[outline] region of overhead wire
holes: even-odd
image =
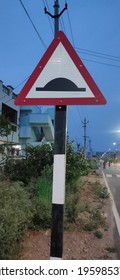
[[[29,14],[22,1],[23,0],[19,0],[20,3],[24,10],[32,25],[36,33],[42,44],[45,49],[47,48],[46,45],[38,31],[31,18]]]
[[[73,123],[72,129],[73,129],[76,135],[76,130],[75,125],[76,119],[73,113],[71,106],[69,106],[68,109],[68,114],[70,112],[71,117],[72,116],[71,120]]]
[[[96,54],[104,56],[111,58],[112,58],[120,60],[120,57],[118,56],[116,56],[104,53],[91,50],[83,48],[77,47],[74,48],[78,49],[82,51],[89,52],[95,54]]]
[[[62,31],[64,31],[64,33],[66,33],[65,26],[62,14],[60,18],[60,23]],[[60,11],[61,13],[61,9],[60,7]]]
[[[116,59],[114,60],[119,60],[120,58],[119,56],[116,56],[105,53],[95,51],[83,48],[75,47],[76,50],[78,50],[78,52],[84,51],[85,52],[89,52],[91,56],[92,55],[93,55],[98,57],[100,57],[96,55],[98,54],[99,55],[106,56],[105,60],[106,59],[110,59],[111,60]],[[91,59],[81,58],[82,60],[95,63],[100,64],[107,66],[113,67],[120,68],[120,66],[119,65],[109,64],[105,63],[92,60]],[[68,18],[70,29],[73,44],[74,46],[74,40],[72,28],[69,12],[68,13]],[[30,77],[28,77],[26,78],[16,86],[15,87],[14,89],[16,89],[28,79]],[[47,0],[43,0],[44,8],[46,4],[48,10],[50,10],[48,5]],[[19,0],[27,15],[28,15],[28,13],[26,9],[21,0]],[[65,4],[67,3],[66,0],[65,0]],[[53,28],[51,28],[53,33]],[[49,16],[48,18],[50,19]],[[68,9],[67,10],[68,12]],[[62,21],[63,23],[63,20]],[[50,24],[51,26],[51,23]],[[65,31],[65,28],[64,29]]]
[[[67,7],[67,12],[68,20],[70,28],[71,35],[73,47],[75,47],[73,34],[71,22],[68,8]],[[65,3],[67,3],[66,0]]]
[[[27,79],[31,76],[30,75],[26,78],[16,86],[15,85],[14,90],[18,88],[20,86],[27,80],[29,80]]]
[[[95,51],[91,51],[91,50],[78,47],[75,47],[74,38],[72,28],[71,21],[69,13],[69,9],[67,9],[68,20],[70,28],[71,35],[72,41],[72,43],[74,47],[77,51],[77,52],[82,53],[93,56],[108,60],[114,61],[116,62],[120,62],[120,57],[118,56],[116,56],[100,52]],[[87,61],[96,63],[101,64],[112,67],[120,68],[120,65],[110,64],[102,62],[100,62],[96,61],[83,58],[83,60],[86,60]],[[65,0],[65,4],[67,3]]]
[[[88,49],[86,52],[84,48],[84,51],[81,51],[81,49],[77,47],[76,49],[76,47],[74,48],[78,51],[77,52],[85,54],[96,57],[101,58],[99,59],[109,60],[120,63],[120,58],[118,57],[113,56],[111,55],[112,56],[102,53],[104,54],[97,52],[94,53],[94,51],[88,52]],[[93,60],[85,58],[80,58],[87,61],[96,63],[101,64],[112,67],[120,68],[120,65],[114,64],[103,62]],[[97,55],[97,53],[99,54],[101,55]]]
[[[81,51],[80,48],[76,47],[74,48],[79,52],[83,54],[85,54],[96,57],[108,60],[111,60],[116,62],[120,62],[120,59],[115,58],[108,56],[104,56],[104,53],[103,55],[99,55],[86,51]]]
[[[74,36],[73,35],[72,26],[70,17],[68,9],[67,8],[68,21],[70,29],[72,41],[73,47],[75,48]],[[78,106],[75,106],[75,107],[77,111],[77,113],[80,119],[81,122],[83,118],[82,116],[83,115],[82,110],[81,108],[79,107],[81,106],[76,105]],[[67,3],[65,0],[65,5]],[[80,109],[81,109],[81,112],[80,110]]]
[[[48,20],[53,34],[54,34],[53,22],[52,18],[49,17],[49,15],[46,16],[48,16]],[[43,5],[45,9],[46,6],[48,10],[50,13],[50,10],[47,0],[43,0]]]
[[[94,60],[83,58],[81,57],[82,60],[91,62],[104,65],[107,66],[118,68],[120,68],[120,65],[108,64],[109,63],[99,62]]]
[[[79,109],[80,109],[80,106],[76,106],[78,113],[79,116],[81,121],[82,121],[82,115]]]

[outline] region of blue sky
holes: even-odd
[[[70,137],[83,146],[83,129],[81,121],[85,118],[89,121],[87,128],[87,134],[90,138],[92,142],[92,149],[99,151],[106,151],[113,148],[113,142],[120,142],[120,34],[119,30],[120,24],[120,0],[67,0],[68,7],[68,11],[65,11],[60,21],[60,28],[66,35],[96,83],[102,92],[107,101],[107,105],[101,106],[72,106],[68,107],[68,122],[67,126]],[[41,37],[44,42],[44,46],[36,33],[19,0],[0,0],[1,7],[0,26],[0,78],[5,85],[11,85],[15,88],[14,92],[19,93],[24,84],[24,80],[29,77],[54,37],[53,30],[54,25],[53,20],[49,19],[44,13],[44,2],[49,8],[51,13],[53,13],[54,0],[22,0],[24,5]],[[59,0],[60,8],[64,8],[65,0]],[[44,112],[45,107],[41,108]]]

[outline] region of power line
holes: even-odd
[[[115,58],[115,59],[119,59],[120,61],[120,57],[119,56],[115,56],[113,55],[107,54],[100,52],[90,50],[78,47],[74,47],[77,49],[82,51],[86,51],[92,53],[98,54],[104,56]]]
[[[68,114],[70,114],[71,118],[70,125],[68,122],[68,132],[69,134],[71,123],[72,122],[73,123],[72,132],[74,129],[74,134],[77,136],[78,129],[77,131],[75,127],[76,121],[76,119],[71,108],[71,106],[68,106]]]
[[[103,53],[103,55],[99,55],[92,53],[90,53],[86,51],[82,51],[78,48],[75,47],[76,50],[78,50],[78,52],[92,56],[97,57],[104,59],[110,60],[118,62],[120,62],[120,59],[112,58],[108,56],[109,57],[105,57]]]
[[[23,8],[31,23],[36,33],[42,44],[45,49],[47,48],[42,38],[39,33],[32,20],[24,5],[22,1],[23,0],[19,0],[19,1]]]
[[[65,34],[66,34],[65,26],[63,18],[63,16],[61,14],[60,21],[61,27]],[[60,11],[61,13],[61,8]]]
[[[72,39],[73,46],[75,46],[74,42],[74,38],[73,35],[71,22],[69,12],[67,8],[67,10],[68,20],[70,28],[71,35]],[[65,2],[66,4],[66,1]]]
[[[78,114],[80,118],[80,120],[82,120],[82,116],[80,111],[79,108],[81,107],[76,106]]]
[[[65,34],[65,27],[62,15],[60,19],[61,30],[64,31]],[[60,10],[61,12],[61,9]]]
[[[49,16],[48,15],[48,19],[53,35],[54,33],[53,24],[52,26],[53,20],[51,24],[51,22],[52,18],[51,21]],[[47,0],[43,0],[44,10],[46,5],[47,8],[49,12],[50,11],[49,6],[47,2]]]
[[[20,86],[27,80],[29,80],[27,79],[31,76],[29,76],[26,78],[16,86],[15,85],[14,90],[18,88]]]
[[[120,65],[109,64],[102,62],[100,62],[93,60],[82,58],[81,59],[86,61],[93,62],[95,63],[104,65],[117,68],[120,68]]]

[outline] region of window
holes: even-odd
[[[10,92],[8,88],[3,85],[3,92],[4,92],[8,95],[10,95]]]
[[[11,123],[16,124],[17,124],[17,111],[14,109],[3,103],[2,104],[2,115],[3,115],[7,118],[8,118]]]

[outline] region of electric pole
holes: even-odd
[[[67,106],[55,106],[55,111],[54,144],[54,155],[53,176],[53,180],[52,201],[52,212],[51,233],[51,237],[50,258],[53,259],[60,259],[62,258],[63,246],[63,231],[64,213],[65,191],[65,185],[66,163],[66,137],[67,139],[66,130],[66,120]],[[56,38],[56,36],[59,30],[59,18],[62,14],[67,8],[67,4],[65,4],[65,6],[63,10],[59,13],[59,1],[57,0],[55,1],[54,2],[54,15],[47,11],[46,7],[44,12],[53,18],[54,18],[54,34]]]
[[[89,122],[90,121],[86,121],[86,118],[84,118],[84,122],[81,123],[83,123],[84,133],[84,137],[83,135],[84,139],[84,157],[86,160],[86,138],[87,140],[86,131],[86,127]]]
[[[90,156],[90,160],[92,157],[92,148],[91,143],[91,139],[89,139],[89,144]]]

